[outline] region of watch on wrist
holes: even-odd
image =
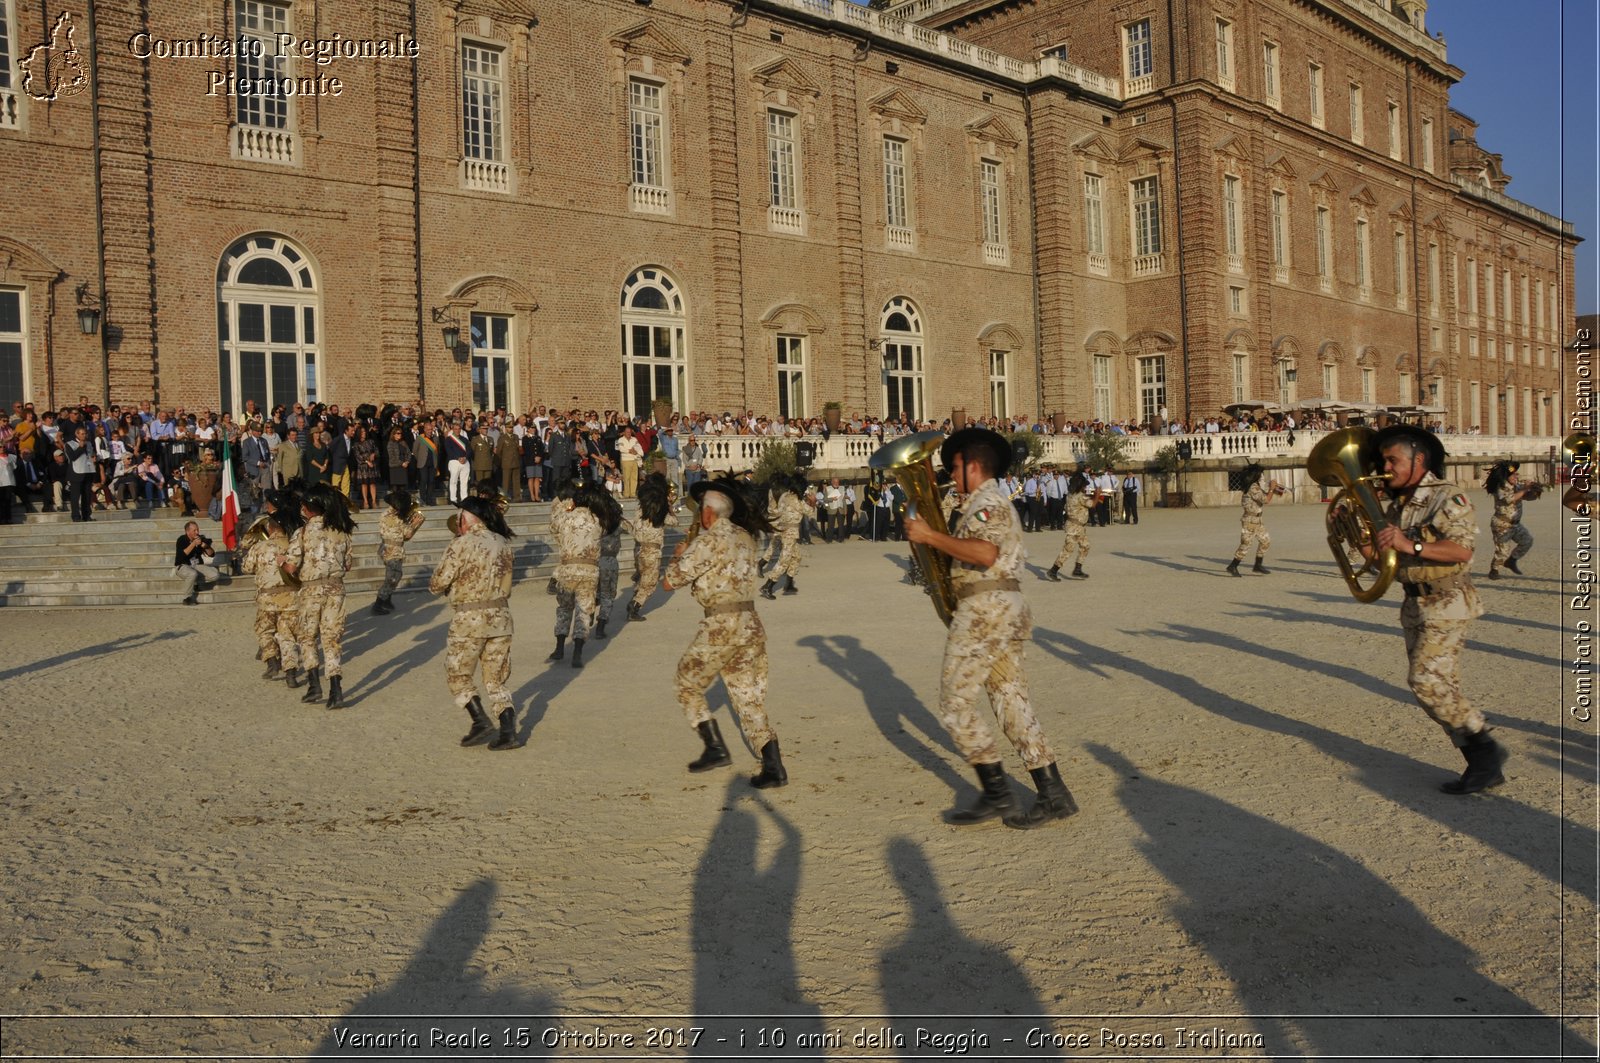
[[[1420,541],[1415,541],[1412,550],[1414,556],[1419,557],[1421,556],[1423,548],[1423,543]]]

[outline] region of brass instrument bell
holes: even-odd
[[[941,492],[934,475],[932,457],[939,452],[946,437],[937,431],[925,431],[902,437],[879,448],[869,459],[869,467],[893,475],[907,496],[906,516],[921,519],[937,532],[949,534],[941,504]],[[927,591],[941,620],[948,626],[952,621],[957,602],[950,572],[950,557],[925,544],[912,543],[911,547],[915,560],[926,580]]]
[[[1353,597],[1366,604],[1382,598],[1395,578],[1400,560],[1395,550],[1376,551],[1374,559],[1366,560],[1358,548],[1375,544],[1377,532],[1389,523],[1372,485],[1386,483],[1388,478],[1379,471],[1381,460],[1375,446],[1375,432],[1359,425],[1330,433],[1315,446],[1307,461],[1307,473],[1320,485],[1342,487],[1330,502],[1325,518],[1328,542]],[[1375,574],[1371,584],[1363,588],[1359,579],[1370,572]],[[1359,570],[1352,562],[1362,561]]]

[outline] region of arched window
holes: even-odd
[[[668,399],[676,410],[686,410],[688,399],[687,387],[686,316],[681,289],[667,272],[654,266],[640,268],[629,275],[621,291],[621,331],[623,374],[623,404],[629,415],[649,415],[654,400]]]
[[[896,419],[903,415],[912,421],[924,418],[924,388],[923,341],[920,315],[914,303],[903,297],[895,297],[884,307],[880,328],[880,343],[883,365],[884,410],[887,418]]]
[[[223,255],[217,272],[220,404],[224,411],[240,411],[252,398],[260,409],[268,412],[277,404],[316,403],[321,375],[318,364],[319,300],[314,269],[305,253],[284,238],[270,234],[255,234],[236,241]]]

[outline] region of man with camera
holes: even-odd
[[[214,562],[214,550],[211,539],[201,536],[197,522],[190,521],[185,524],[183,533],[178,537],[175,545],[174,576],[186,582],[186,594],[182,604],[196,605],[198,593],[209,588],[210,584],[219,578],[219,572]]]

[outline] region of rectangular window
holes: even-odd
[[[1519,332],[1524,336],[1529,335],[1531,303],[1531,278],[1525,273],[1521,278]]]
[[[799,209],[794,124],[794,115],[776,111],[768,111],[768,140],[769,184],[772,206],[793,210]]]
[[[1331,401],[1337,401],[1337,365],[1324,363],[1322,367],[1322,394],[1325,399]]]
[[[290,99],[280,88],[290,76],[289,56],[281,52],[278,46],[279,35],[290,33],[290,8],[287,4],[270,3],[265,0],[240,0],[236,12],[239,41],[237,64],[238,81],[249,81],[254,91],[236,96],[235,120],[238,125],[277,130],[288,128]],[[268,79],[267,92],[260,91],[261,79]]]
[[[1236,271],[1242,269],[1242,243],[1240,229],[1240,180],[1237,176],[1225,175],[1223,181],[1223,216],[1225,245],[1230,267]]]
[[[1495,316],[1494,271],[1493,266],[1486,264],[1483,268],[1483,275],[1482,296],[1484,304],[1484,313],[1486,320],[1493,321]]]
[[[1434,169],[1433,123],[1430,118],[1423,117],[1420,123],[1422,169],[1426,172],[1432,173]]]
[[[1468,258],[1466,264],[1466,312],[1470,315],[1475,315],[1478,310],[1477,285],[1477,268],[1475,259]]]
[[[1398,161],[1402,156],[1402,142],[1399,105],[1393,101],[1388,101],[1387,106],[1389,157]]]
[[[1362,386],[1362,393],[1361,402],[1366,403],[1375,402],[1374,393],[1375,371],[1371,368],[1362,368],[1361,372]]]
[[[644,189],[663,190],[668,188],[666,161],[666,116],[663,107],[663,87],[659,84],[632,78],[629,84],[630,141],[631,149],[631,178],[633,185]]]
[[[1040,54],[1042,58],[1054,58],[1064,63],[1068,61],[1068,46],[1065,42],[1042,50]]]
[[[511,340],[511,317],[504,315],[475,314],[470,315],[471,381],[474,406],[482,411],[512,407],[513,402],[511,382],[513,355]]]
[[[886,136],[883,141],[885,213],[886,223],[890,228],[909,229],[909,216],[907,194],[907,178],[904,141]]]
[[[470,42],[463,42],[461,62],[462,76],[462,104],[463,154],[467,159],[485,162],[501,162],[505,159],[503,126],[504,104],[504,85],[501,50]]]
[[[1394,281],[1396,306],[1403,306],[1407,291],[1406,276],[1409,271],[1407,259],[1405,234],[1401,231],[1395,231],[1392,236]]]
[[[1133,250],[1136,258],[1160,254],[1162,250],[1158,178],[1153,177],[1134,180],[1131,184],[1132,217],[1133,223]]]
[[[1223,19],[1215,19],[1215,44],[1218,82],[1226,89],[1232,91],[1234,84],[1232,45],[1232,23]]]
[[[1329,255],[1330,251],[1330,235],[1329,230],[1330,220],[1328,208],[1319,206],[1316,210],[1315,221],[1315,245],[1317,274],[1325,291],[1331,286],[1331,279]]]
[[[1364,144],[1364,108],[1362,87],[1354,82],[1349,84],[1349,109],[1350,131],[1351,140],[1357,144]]]
[[[1496,360],[1498,356],[1498,350],[1496,337],[1486,337],[1486,357],[1490,360]]]
[[[1325,123],[1323,105],[1323,71],[1320,65],[1313,63],[1308,67],[1308,76],[1310,115],[1312,124],[1318,128],[1322,128]]]
[[[1508,331],[1510,326],[1514,308],[1512,286],[1512,275],[1509,269],[1502,273],[1501,312],[1504,318],[1506,327]]]
[[[1357,285],[1363,295],[1370,294],[1370,283],[1368,267],[1369,247],[1367,233],[1367,223],[1365,219],[1356,219],[1354,233],[1355,243],[1355,276]]]
[[[980,186],[983,234],[984,243],[992,247],[1001,247],[1006,243],[1003,227],[1000,162],[985,159],[980,161]]]
[[[1411,374],[1404,372],[1400,372],[1398,382],[1399,390],[1399,405],[1408,405],[1412,403],[1412,378]]]
[[[1442,328],[1438,326],[1431,326],[1430,331],[1430,349],[1434,351],[1441,351],[1443,346],[1442,342],[1443,338]]]
[[[1243,316],[1245,312],[1244,287],[1231,284],[1228,288],[1229,312],[1234,316]]]
[[[1142,421],[1153,422],[1160,414],[1161,409],[1167,405],[1165,385],[1165,355],[1138,358],[1140,405],[1140,416]]]
[[[1281,107],[1281,99],[1279,69],[1279,47],[1277,43],[1266,40],[1263,44],[1263,91],[1266,102],[1275,108]]]
[[[1094,355],[1092,363],[1093,410],[1095,419],[1102,421],[1112,420],[1113,366],[1113,357],[1106,355]]]
[[[26,375],[25,291],[18,289],[0,289],[0,410],[10,412],[13,403],[28,400]]]
[[[1149,20],[1142,20],[1124,26],[1125,54],[1125,75],[1131,82],[1150,78],[1153,70],[1153,63],[1151,37],[1151,28]],[[1149,85],[1148,81],[1138,90],[1130,85],[1128,92],[1149,90]]]
[[[1284,191],[1274,189],[1271,195],[1271,214],[1273,261],[1280,281],[1287,280],[1287,270],[1290,263],[1287,235],[1287,195]]]
[[[1479,341],[1479,337],[1475,334],[1468,335],[1468,351],[1469,357],[1478,358],[1480,354]]]
[[[1428,272],[1427,276],[1428,290],[1428,299],[1431,313],[1436,317],[1439,312],[1441,283],[1440,264],[1440,252],[1439,247],[1436,243],[1430,242],[1428,250]]]
[[[1241,352],[1235,352],[1232,356],[1232,402],[1241,403],[1248,401],[1248,355]]]
[[[1008,352],[1003,350],[990,350],[989,355],[989,379],[991,415],[998,418],[1009,416],[1008,385]]]
[[[796,335],[778,335],[776,357],[779,413],[786,418],[804,417],[808,415],[805,397],[805,337]]]
[[[1469,412],[1471,427],[1476,428],[1482,424],[1481,409],[1481,386],[1479,382],[1474,381],[1469,384],[1470,408]]]
[[[1102,177],[1098,174],[1084,174],[1084,193],[1085,235],[1087,253],[1093,255],[1103,255],[1105,250]]]
[[[13,89],[12,58],[13,51],[12,44],[10,0],[0,0],[0,91]],[[2,124],[4,118],[0,118]]]

